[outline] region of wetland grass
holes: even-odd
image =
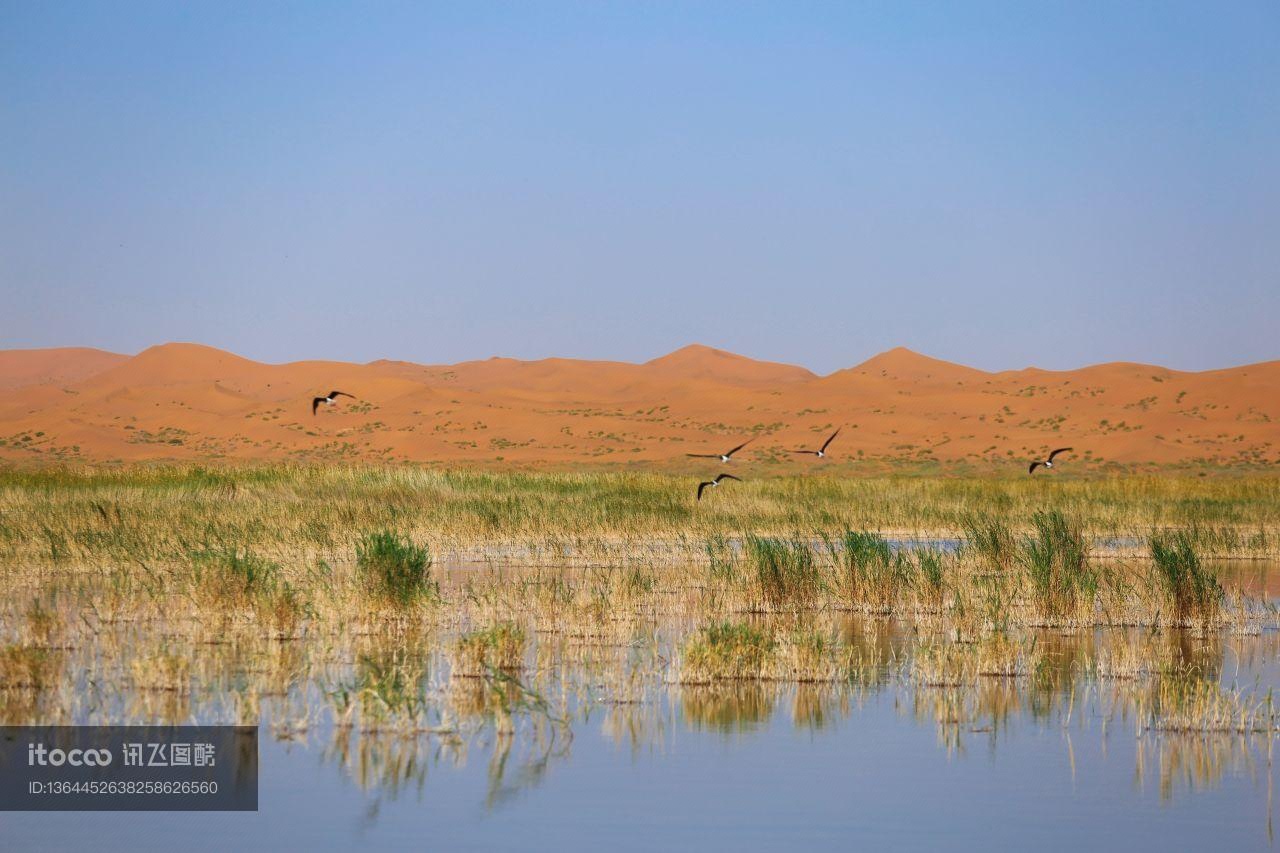
[[[858,531],[846,531],[836,547],[827,542],[827,552],[833,553],[842,564],[844,589],[850,605],[879,613],[889,613],[910,579],[907,559],[900,553],[894,553],[889,543],[877,533]]]
[[[884,535],[963,536],[998,563],[1011,562],[1010,538],[1029,531],[1027,521],[1036,511],[1057,511],[1077,521],[1088,538],[1101,541],[1144,541],[1149,530],[1189,529],[1202,552],[1216,556],[1280,556],[1280,477],[1226,473],[1210,477],[1124,475],[1057,479],[898,476],[838,479],[825,477],[765,477],[738,484],[733,501],[708,509],[682,499],[687,481],[670,475],[642,473],[508,473],[393,467],[271,465],[220,469],[175,466],[77,467],[0,471],[0,559],[32,558],[74,565],[87,561],[155,560],[185,551],[192,542],[231,542],[269,557],[330,552],[372,530],[394,530],[447,551],[508,555],[551,562],[642,559],[705,560],[704,544],[712,536],[784,536],[796,531],[872,530]]]
[[[709,683],[720,680],[752,680],[764,678],[772,662],[777,643],[772,631],[744,622],[725,622],[712,622],[691,637],[683,646],[680,680],[684,683]]]
[[[1024,538],[1018,549],[1017,558],[1030,582],[1034,604],[1043,620],[1057,621],[1077,615],[1081,609],[1092,609],[1098,591],[1099,577],[1089,558],[1089,548],[1080,524],[1057,511],[1035,512],[1032,518],[1034,533]]]
[[[767,607],[777,608],[789,605],[804,606],[811,605],[824,588],[814,550],[808,543],[779,537],[765,537],[748,534],[744,540],[744,550],[760,598]]]
[[[438,595],[438,586],[430,576],[432,558],[428,547],[416,545],[412,541],[393,532],[385,530],[364,535],[356,545],[356,564],[359,575],[371,593],[403,606],[425,598]]]
[[[0,605],[0,716],[5,720],[259,720],[266,714],[300,730],[321,715],[362,730],[463,731],[470,725],[513,726],[523,709],[579,700],[641,705],[664,684],[679,683],[689,719],[748,721],[766,714],[787,686],[927,691],[941,719],[975,719],[1060,701],[1076,678],[1130,695],[1175,674],[1213,682],[1216,669],[1180,663],[1178,644],[1206,646],[1276,619],[1223,593],[1201,558],[1212,548],[1274,548],[1280,495],[1273,482],[1243,479],[1193,484],[1191,494],[1214,499],[1178,507],[1165,484],[1142,478],[1057,483],[779,480],[744,483],[732,503],[696,511],[669,494],[678,481],[656,475],[481,474],[391,469],[268,469],[243,472],[143,471],[0,474],[0,574],[10,594]],[[1170,693],[1147,719],[1208,722],[1229,717],[1215,701],[1183,702]],[[1129,553],[1109,563],[1098,555],[1097,538],[1142,528],[1150,563]],[[890,530],[921,538],[965,530],[969,541],[957,551],[890,543]],[[487,557],[496,567],[445,571],[432,555]],[[1092,638],[1136,625],[1159,639],[1127,644]],[[829,712],[808,693],[798,717],[812,720]],[[1075,651],[1057,650],[1045,635],[1071,635]],[[966,514],[986,500],[993,510],[979,521]]]
[[[1224,597],[1224,592],[1214,573],[1204,565],[1196,551],[1193,536],[1184,531],[1152,535],[1149,540],[1149,547],[1156,574],[1165,593],[1174,619],[1178,624],[1208,626],[1217,621]]]
[[[284,571],[279,563],[261,557],[246,549],[234,548],[209,549],[205,548],[191,553],[193,595],[204,605],[212,605],[227,616],[246,609],[252,611],[258,619],[282,636],[294,634],[310,610],[310,606],[297,586],[284,578]]]

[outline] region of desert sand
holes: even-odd
[[[527,361],[498,358],[436,367],[386,360],[363,364],[316,361],[266,365],[198,344],[169,343],[129,356],[82,348],[0,351],[0,461],[11,464],[261,460],[387,462],[484,466],[694,469],[718,466],[714,461],[686,459],[685,453],[719,452],[757,434],[739,461],[773,470],[874,471],[907,463],[1019,469],[1054,446],[1075,446],[1070,462],[1077,470],[1175,465],[1250,466],[1280,462],[1280,361],[1202,372],[1181,372],[1144,364],[1108,363],[1064,372],[1032,368],[992,373],[930,358],[899,347],[827,377],[694,344],[643,364],[562,359]],[[844,428],[827,461],[787,454],[789,448],[816,447],[840,425]],[[334,388],[357,395],[312,415],[311,399]]]

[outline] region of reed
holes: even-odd
[[[809,606],[825,588],[813,549],[807,542],[772,537],[763,537],[750,534],[744,540],[745,553],[760,597],[766,605],[775,608],[787,605]]]
[[[910,565],[901,553],[895,554],[886,540],[878,534],[858,531],[846,531],[835,549],[828,542],[828,551],[834,553],[842,564],[844,587],[850,604],[855,607],[881,613],[890,612],[910,579]]]
[[[1018,550],[1018,560],[1031,584],[1033,601],[1041,616],[1048,621],[1075,615],[1081,608],[1092,609],[1098,589],[1098,574],[1090,565],[1089,548],[1079,523],[1055,510],[1035,513],[1032,519],[1034,534],[1023,539]]]
[[[1224,592],[1214,573],[1203,564],[1196,551],[1193,535],[1183,531],[1171,533],[1154,534],[1147,540],[1156,575],[1166,595],[1176,623],[1183,625],[1195,624],[1206,627],[1215,623],[1220,613]]]
[[[332,552],[371,530],[392,530],[446,550],[503,550],[551,562],[570,557],[587,562],[626,558],[640,548],[675,559],[705,558],[704,543],[713,536],[784,536],[801,529],[838,536],[845,530],[964,536],[998,564],[1014,565],[1009,539],[1027,531],[1026,520],[1036,511],[1057,511],[1077,521],[1090,539],[1126,541],[1154,529],[1194,530],[1198,549],[1217,556],[1280,556],[1280,477],[1244,475],[1203,477],[1122,475],[1054,481],[1052,488],[1030,478],[923,477],[759,477],[735,485],[733,502],[723,501],[711,513],[692,499],[690,478],[654,473],[505,473],[408,467],[270,465],[258,467],[60,467],[0,470],[0,559],[34,558],[73,566],[88,561],[168,558],[202,542],[233,543],[274,559],[278,552]]]

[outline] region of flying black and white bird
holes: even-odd
[[[798,449],[789,451],[792,453],[815,455],[818,459],[825,458],[827,448],[839,433],[841,428],[837,428],[818,450]]]
[[[731,463],[731,457],[740,450],[756,439],[754,437],[723,454],[687,454],[687,456],[694,458],[710,458],[717,459],[726,464]]]
[[[698,487],[697,494],[697,500],[700,501],[704,491],[708,488],[717,488],[723,480],[730,480],[741,481],[740,478],[727,473],[719,473],[713,480],[709,481],[701,482]]]
[[[330,392],[327,396],[313,398],[313,415],[315,415],[320,404],[330,405],[334,405],[336,398],[340,396],[346,396],[355,399],[353,395],[335,390]]]
[[[1047,460],[1039,461],[1034,461],[1030,464],[1029,473],[1034,473],[1037,467],[1041,466],[1051,470],[1054,466],[1054,461],[1055,457],[1062,453],[1072,451],[1072,447],[1066,447],[1053,450],[1048,456]]]

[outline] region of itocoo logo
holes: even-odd
[[[61,766],[65,764],[72,766],[107,766],[113,761],[111,751],[107,749],[72,749],[67,751],[57,748],[50,750],[42,743],[28,745],[28,766]]]

